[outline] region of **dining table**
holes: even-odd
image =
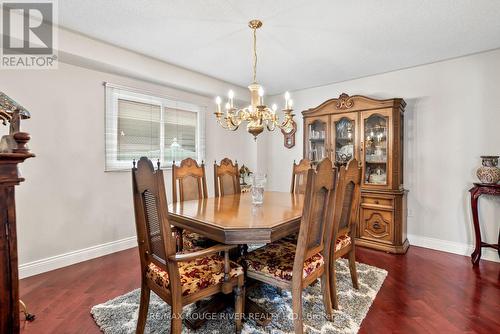
[[[304,198],[303,194],[295,194],[287,192],[265,191],[263,203],[253,205],[251,193],[232,194],[220,197],[212,197],[173,203],[169,204],[169,222],[180,230],[185,229],[199,234],[217,242],[225,244],[238,245],[238,251],[231,254],[233,261],[245,254],[249,245],[256,245],[271,243],[299,231]],[[193,329],[199,328],[204,322],[205,317],[201,314],[220,312],[227,306],[228,300],[223,296],[217,296],[214,300],[195,310],[196,315],[185,319],[186,324]],[[269,313],[247,298],[245,307],[246,313],[251,315],[256,322],[262,325],[268,324],[272,318]],[[251,283],[247,281],[247,290]]]

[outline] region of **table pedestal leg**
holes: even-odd
[[[213,313],[217,313],[222,311],[229,305],[234,306],[234,295],[233,293],[225,295],[221,293],[216,295],[207,302],[201,303],[190,315],[184,319],[185,324],[190,328],[194,330],[199,328],[211,318]],[[272,321],[272,315],[253,301],[248,298],[248,291],[261,283],[253,279],[245,278],[245,285],[246,293],[244,311],[245,315],[243,320],[254,320],[259,326],[266,326]],[[235,261],[242,256],[246,255],[248,251],[248,245],[242,244],[237,248],[230,251],[230,256],[231,260]]]
[[[213,317],[212,314],[223,311],[228,306],[234,304],[234,295],[230,294],[226,295],[218,294],[209,301],[205,303],[192,312],[189,316],[184,319],[185,324],[192,330],[196,330]],[[254,320],[259,326],[266,326],[272,321],[272,315],[247,297],[245,301],[245,319],[249,320]]]
[[[209,302],[204,303],[199,307],[198,307],[187,317],[184,320],[185,323],[190,329],[195,330],[202,326],[209,318],[212,313],[217,313],[223,311],[229,304],[230,300],[232,300],[231,295],[218,294],[212,298]]]
[[[267,326],[272,320],[272,314],[271,314],[254,302],[248,298],[246,298],[245,305],[245,318],[250,320],[254,320],[258,325],[263,326]]]

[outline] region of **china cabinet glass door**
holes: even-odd
[[[341,114],[332,116],[332,123],[333,135],[334,137],[332,141],[333,145],[333,158],[337,166],[344,165],[353,158],[357,158],[357,147],[356,143],[357,129],[357,124],[356,120],[357,114],[351,114]]]
[[[328,156],[328,121],[328,117],[321,117],[319,118],[313,118],[308,120],[306,124],[306,143],[305,141],[306,156],[314,165],[324,158]]]
[[[373,113],[371,114],[363,115],[363,137],[364,155],[363,159],[364,163],[364,178],[363,183],[366,185],[388,185],[388,173],[390,170],[388,153],[389,151],[389,114],[385,115],[384,113]]]

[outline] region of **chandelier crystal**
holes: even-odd
[[[275,103],[270,108],[264,104],[264,90],[262,86],[256,82],[257,65],[256,30],[263,26],[261,20],[251,20],[248,25],[253,31],[253,83],[248,86],[251,98],[250,103],[247,107],[241,108],[234,107],[234,93],[231,89],[228,93],[228,99],[225,105],[225,112],[223,112],[221,107],[222,101],[221,97],[217,96],[215,100],[217,107],[215,114],[218,123],[225,129],[236,131],[243,122],[246,122],[247,131],[253,135],[255,140],[260,133],[266,128],[270,131],[274,131],[277,127],[288,133],[294,130],[294,123],[292,109],[293,103],[288,92],[285,93],[285,106],[283,110],[284,116],[283,121],[280,122],[277,112],[277,107]]]

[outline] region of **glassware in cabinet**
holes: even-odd
[[[387,185],[388,159],[388,117],[378,114],[373,114],[363,119],[364,125],[364,162],[365,166],[364,181],[365,184],[380,185]]]
[[[346,165],[352,158],[356,157],[356,147],[357,149],[356,140],[356,118],[352,115],[340,115],[332,116],[333,140],[334,157],[336,166]]]
[[[317,163],[327,156],[328,152],[328,147],[327,120],[321,118],[310,121],[307,125],[306,132],[307,130],[306,144],[306,155],[308,159],[312,161],[313,164]]]

